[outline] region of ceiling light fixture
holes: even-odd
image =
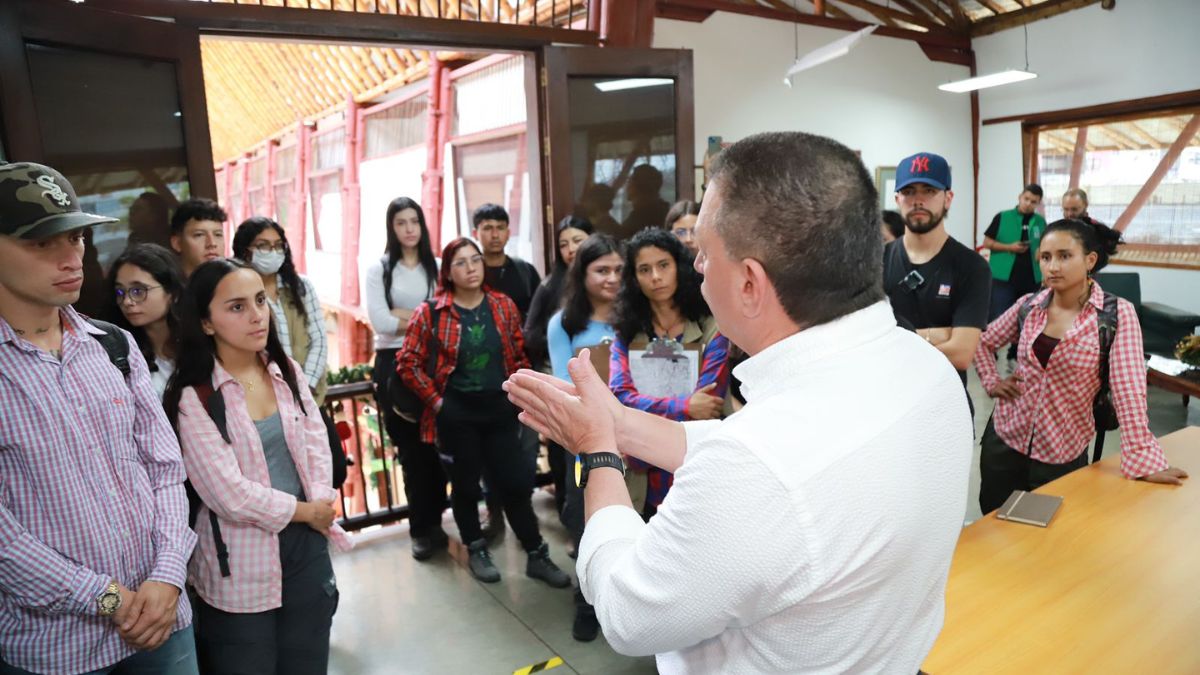
[[[790,89],[792,85],[791,78],[797,73],[823,64],[846,55],[857,43],[876,29],[877,25],[871,25],[809,52],[801,57],[798,52],[798,36],[796,46],[797,56],[795,61],[785,74],[784,82]]]
[[[965,93],[985,88],[1004,85],[1037,78],[1037,74],[1029,71],[1028,48],[1028,27],[1026,23],[1025,30],[1025,66],[1023,70],[1013,69],[965,79],[939,85],[939,90],[956,93]]]
[[[595,87],[602,92],[608,92],[639,88],[667,85],[673,84],[673,80],[669,78],[627,78],[625,79],[613,80],[595,83]]]

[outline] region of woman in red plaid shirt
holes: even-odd
[[[452,508],[463,542],[470,548],[469,569],[477,579],[490,583],[500,580],[500,573],[492,561],[479,521],[480,479],[486,473],[490,487],[500,493],[506,515],[528,556],[526,575],[562,589],[570,586],[570,578],[551,561],[530,501],[535,471],[532,457],[524,457],[520,445],[517,412],[500,386],[519,369],[531,367],[525,354],[520,313],[512,299],[484,285],[484,263],[481,249],[470,239],[457,238],[443,249],[438,292],[433,299],[416,307],[397,358],[397,371],[401,379],[427,406],[421,418],[422,441],[436,444],[448,459],[452,490]]]
[[[1098,313],[1103,309],[1105,294],[1091,276],[1105,266],[1118,245],[1121,235],[1104,225],[1064,219],[1047,226],[1037,255],[1046,289],[1023,297],[983,332],[974,360],[984,388],[997,402],[981,441],[981,472],[980,507],[985,514],[1001,506],[1013,490],[1031,490],[1088,464],[1087,447],[1096,429],[1091,406],[1101,386]],[[1135,308],[1124,299],[1117,299],[1117,328],[1109,353],[1109,380],[1113,403],[1121,429],[1121,471],[1127,478],[1178,485],[1187,473],[1169,466],[1159,444],[1148,428],[1145,367],[1141,332]],[[994,355],[997,349],[1013,342],[1018,343],[1016,372],[1003,380],[999,376]],[[1018,315],[1025,304],[1029,310],[1018,335]]]

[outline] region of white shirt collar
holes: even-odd
[[[796,381],[791,377],[780,377],[781,373],[793,374],[808,365],[822,360],[834,354],[850,350],[867,342],[880,338],[897,326],[892,308],[887,301],[881,301],[870,306],[827,323],[800,331],[773,344],[736,367],[732,373],[742,382],[742,392],[748,401],[765,397],[794,385]]]

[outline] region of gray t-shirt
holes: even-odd
[[[261,440],[268,469],[271,485],[275,489],[305,500],[305,494],[293,459],[291,455],[285,438],[280,414],[277,412],[270,417],[263,420],[256,420],[254,423]]]

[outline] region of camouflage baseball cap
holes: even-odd
[[[80,209],[74,189],[63,175],[50,167],[34,163],[0,164],[0,234],[31,240],[42,239],[65,232],[104,223],[116,222],[117,219],[84,213]]]

